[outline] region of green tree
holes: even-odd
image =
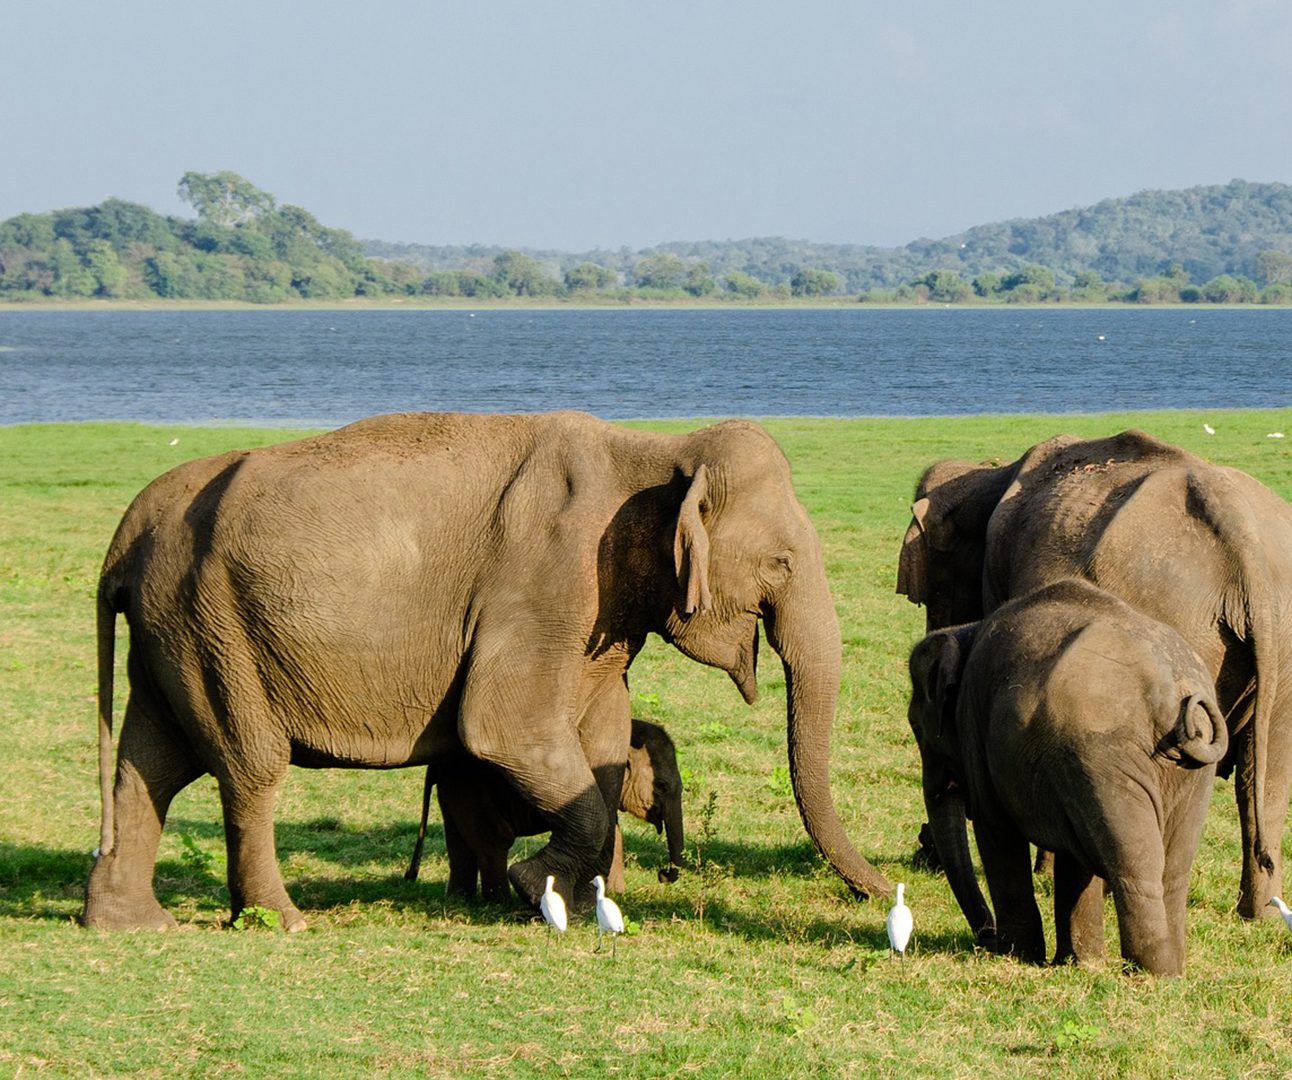
[[[1052,291],[1055,286],[1055,278],[1053,272],[1046,267],[1036,264],[1028,264],[1018,270],[1004,277],[1000,284],[1001,291],[1012,292],[1023,286],[1033,286],[1032,292],[1039,298]]]
[[[1093,270],[1082,270],[1075,275],[1072,290],[1072,299],[1090,302],[1106,301],[1109,296],[1109,287],[1100,274]]]
[[[1251,303],[1257,301],[1258,293],[1256,285],[1250,279],[1223,274],[1213,278],[1202,286],[1203,299],[1211,303]]]
[[[99,287],[98,281],[76,252],[68,240],[59,237],[51,247],[49,264],[54,276],[48,291],[51,295],[67,298],[80,298],[93,296]]]
[[[968,299],[972,291],[971,287],[957,272],[939,268],[930,272],[912,283],[917,286],[922,285],[928,289],[928,299],[940,303],[958,303]]]
[[[791,278],[790,282],[791,294],[796,297],[813,297],[833,294],[838,291],[840,281],[838,275],[832,272],[813,268],[799,268]]]
[[[686,277],[687,267],[681,258],[670,253],[665,253],[646,257],[638,262],[632,273],[638,287],[666,290],[676,290],[681,288]]]
[[[1282,251],[1272,250],[1259,252],[1254,260],[1257,277],[1267,286],[1283,283],[1292,283],[1292,255]]]
[[[121,263],[112,245],[104,240],[97,240],[90,243],[86,255],[86,267],[95,279],[96,285],[95,293],[104,297],[119,298],[127,294],[129,283],[129,273]]]
[[[252,220],[274,209],[275,201],[271,195],[257,188],[238,174],[227,170],[215,173],[186,172],[179,182],[178,193],[183,200],[195,209],[201,221],[221,226],[233,226]]]
[[[534,258],[518,251],[508,250],[495,257],[493,275],[503,288],[504,294],[509,293],[518,296],[537,296],[552,293],[555,282],[544,274],[541,264]]]
[[[732,271],[723,279],[723,287],[726,292],[742,299],[754,299],[763,295],[767,290],[763,282],[748,274],[741,271]]]
[[[695,297],[700,297],[711,294],[716,288],[716,283],[710,273],[707,263],[701,262],[688,266],[683,283],[683,290]]]
[[[976,295],[986,298],[1000,291],[1001,283],[1000,276],[992,272],[984,272],[975,276],[972,282],[972,287]]]
[[[1125,297],[1129,302],[1157,304],[1178,302],[1181,298],[1181,284],[1175,279],[1161,275],[1155,275],[1150,277],[1140,279],[1128,292]]]
[[[608,288],[616,282],[617,276],[612,269],[590,262],[583,262],[565,271],[564,285],[570,292],[592,292]]]

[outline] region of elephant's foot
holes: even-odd
[[[550,874],[556,877],[556,888],[565,896],[570,913],[590,910],[595,902],[595,891],[590,881],[585,884],[576,885],[573,895],[569,895],[568,875],[550,869],[535,857],[513,864],[508,870],[508,877],[519,896],[536,910],[539,906],[539,901],[546,887],[546,878]]]
[[[178,926],[174,917],[161,906],[152,891],[150,880],[141,887],[130,880],[131,876],[115,853],[98,857],[87,882],[85,901],[78,920],[84,927],[111,930],[134,929],[168,930]],[[135,875],[136,881],[143,875]]]
[[[142,929],[159,930],[174,929],[178,924],[174,917],[162,907],[153,896],[128,898],[100,894],[88,895],[79,918],[80,924],[88,928],[110,930]]]
[[[1269,904],[1270,898],[1276,894],[1273,876],[1262,874],[1250,886],[1245,879],[1240,888],[1237,909],[1239,915],[1246,919],[1257,919],[1277,917],[1277,910]]]
[[[512,864],[508,870],[508,878],[522,900],[537,910],[541,896],[545,890],[547,872],[546,868],[532,859]]]

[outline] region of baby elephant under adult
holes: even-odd
[[[507,856],[517,836],[533,836],[547,831],[551,827],[493,767],[470,758],[449,766],[427,768],[423,794],[421,824],[406,879],[417,879],[426,833],[431,789],[435,785],[441,810],[449,867],[448,892],[458,896],[475,897],[478,883],[484,898],[495,903],[508,897]],[[659,871],[660,881],[674,881],[683,862],[682,782],[673,741],[663,727],[634,717],[619,807],[666,833],[670,867]],[[616,845],[606,885],[613,891],[624,890],[622,841],[616,824]]]
[[[755,700],[758,622],[786,667],[789,766],[803,820],[816,846],[857,893],[887,890],[887,883],[848,842],[827,785],[829,741],[839,686],[842,645],[818,538],[793,489],[786,457],[759,425],[735,420],[679,435],[629,430],[577,412],[521,416],[407,413],[372,418],[314,438],[184,464],[150,484],[129,507],[107,552],[98,592],[101,850],[87,884],[83,923],[102,927],[171,926],[151,887],[161,828],[172,796],[205,772],[216,776],[223,805],[232,911],[253,905],[276,911],[289,930],[305,925],[282,883],[274,846],[273,802],[289,766],[382,768],[431,765],[465,751],[497,768],[552,827],[549,843],[508,870],[518,892],[536,906],[550,874],[563,894],[609,869],[630,733],[627,668],[651,632],[697,661],[726,670],[747,700]],[[129,691],[112,785],[111,741],[114,622],[124,612],[130,629]]]
[[[1180,974],[1185,959],[1185,910],[1190,868],[1201,834],[1217,764],[1227,748],[1227,731],[1207,667],[1177,632],[1084,581],[1064,580],[1007,603],[981,622],[929,634],[912,652],[910,722],[922,754],[925,806],[935,829],[962,804],[954,789],[963,789],[995,911],[998,947],[1035,962],[1044,961],[1045,945],[1033,887],[1029,842],[1054,851],[1055,960],[1090,961],[1103,955],[1103,883],[1114,895],[1123,957],[1156,974]]]

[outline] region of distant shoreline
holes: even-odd
[[[302,300],[273,304],[259,304],[242,301],[164,300],[76,300],[22,301],[0,300],[0,313],[20,311],[78,312],[165,311],[260,311],[273,312],[300,311],[740,311],[805,310],[996,311],[1159,310],[1163,309],[1281,311],[1292,310],[1292,305],[1249,303],[1133,303],[1112,301],[1093,303],[1061,302],[1008,303],[862,302],[851,296],[770,302],[647,300],[592,302],[537,299],[390,298],[314,301]]]

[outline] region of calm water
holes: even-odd
[[[534,411],[555,408],[580,408],[607,418],[799,415],[831,416],[1100,411],[1149,408],[1274,407],[1292,405],[1292,310],[868,310],[821,311],[392,311],[54,312],[0,310],[0,423],[101,419],[331,425],[382,412],[404,410]]]

